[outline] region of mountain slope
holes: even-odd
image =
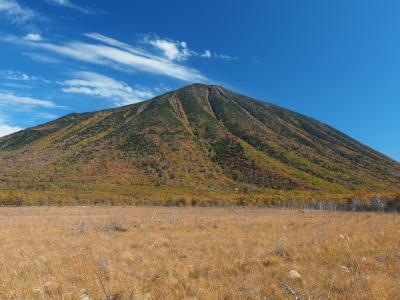
[[[147,186],[196,187],[212,190],[250,189],[257,192],[267,189],[292,190],[311,190],[342,193],[358,189],[370,191],[393,191],[400,187],[400,164],[323,123],[268,103],[261,102],[235,93],[222,87],[195,84],[141,103],[104,111],[68,115],[52,122],[16,133],[0,139],[0,189],[20,188],[29,189],[45,188],[49,186],[63,186],[74,181],[79,186],[92,183],[105,184]]]

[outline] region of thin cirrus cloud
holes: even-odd
[[[43,77],[33,76],[20,71],[6,70],[0,70],[0,79],[4,79],[3,80],[2,84],[8,86],[13,87],[11,86],[18,87],[19,84],[22,88],[24,86],[19,83],[11,83],[14,82],[21,82],[25,84],[29,84],[33,83],[38,84],[50,84],[51,82]]]
[[[201,57],[206,58],[215,58],[229,61],[233,60],[237,60],[238,59],[237,57],[215,52],[213,54],[210,50],[206,50],[202,53],[198,55]]]
[[[91,8],[85,7],[80,6],[74,3],[70,0],[46,0],[46,2],[52,5],[59,6],[71,9],[76,10],[82,13],[89,14],[94,14],[95,12],[95,10]]]
[[[44,119],[56,119],[58,116],[54,114],[50,113],[43,112],[39,112],[35,115],[37,115],[37,117]]]
[[[6,80],[21,81],[37,81],[35,80],[45,81],[45,79],[38,77],[29,75],[25,73],[20,71],[4,70],[0,70],[0,77]]]
[[[40,53],[27,52],[23,52],[22,54],[32,59],[33,60],[43,63],[51,64],[60,63],[61,61],[62,60],[49,56],[40,54]]]
[[[60,44],[40,41],[29,41],[13,37],[6,38],[6,41],[15,43],[51,52],[77,60],[99,65],[105,65],[120,70],[139,71],[166,76],[185,81],[192,82],[206,82],[209,80],[197,70],[170,60],[163,56],[155,55],[148,51],[130,45],[100,34],[93,33],[84,35],[100,43],[93,43],[77,41],[73,41]]]
[[[9,20],[13,23],[18,24],[24,24],[30,21],[36,17],[37,17],[37,13],[30,9],[30,8],[20,5],[17,1],[13,0],[0,0],[0,15]]]
[[[27,81],[31,79],[31,78],[33,78],[25,73],[19,71],[1,70],[0,71],[0,77],[4,78],[2,79],[17,81]]]
[[[26,110],[32,109],[38,107],[52,109],[50,108],[55,108],[59,107],[54,102],[47,100],[40,99],[24,96],[19,96],[12,93],[2,92],[0,92],[0,107],[11,107],[16,108],[17,106],[21,109]]]
[[[73,73],[74,79],[64,81],[59,83],[64,86],[61,90],[66,93],[75,93],[98,97],[106,99],[111,99],[116,106],[131,104],[152,98],[154,95],[152,91],[146,88],[140,87],[133,88],[121,81],[118,81],[110,77],[93,72],[81,71]]]

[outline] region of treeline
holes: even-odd
[[[229,196],[195,197],[191,195],[181,196],[170,196],[166,197],[158,196],[138,197],[134,195],[103,194],[87,193],[84,195],[72,195],[69,192],[53,194],[40,194],[36,193],[32,194],[22,191],[11,191],[6,194],[0,192],[0,206],[84,206],[88,205],[111,206],[159,206],[182,207],[255,207],[278,208],[342,211],[361,211],[400,212],[400,193],[394,194],[377,194],[359,193],[342,195],[338,194],[319,194],[315,195],[307,193],[298,192],[289,194],[265,194],[243,195],[233,194]]]

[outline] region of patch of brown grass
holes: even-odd
[[[297,296],[306,299],[396,299],[400,293],[400,216],[392,214],[364,213],[338,213],[261,209],[126,207],[70,207],[66,208],[0,208],[0,299],[80,299],[141,299],[292,299]],[[298,271],[302,278],[291,278],[288,273],[292,270]]]

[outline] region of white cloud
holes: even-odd
[[[211,51],[209,50],[205,50],[204,53],[201,54],[201,57],[210,58],[211,58],[212,54],[211,56]]]
[[[31,109],[35,107],[50,108],[57,108],[58,106],[54,103],[52,101],[39,99],[28,97],[22,96],[18,96],[14,94],[10,93],[6,93],[0,92],[0,107],[5,107],[9,108],[10,107],[21,106],[25,109]]]
[[[24,38],[24,40],[31,41],[42,41],[43,39],[41,35],[39,34],[34,33],[31,33],[27,34]]]
[[[166,59],[170,61],[185,61],[190,57],[213,58],[227,60],[235,60],[238,58],[224,54],[219,54],[215,52],[213,53],[207,49],[200,53],[194,50],[189,49],[186,42],[182,41],[176,41],[169,39],[162,39],[157,36],[145,35],[141,41],[145,44],[151,45],[161,52]]]
[[[35,42],[18,39],[13,37],[4,40],[11,42],[18,43],[35,48],[45,50],[75,59],[81,61],[95,64],[106,65],[116,69],[138,70],[140,71],[162,75],[190,82],[205,82],[208,80],[197,70],[171,61],[162,57],[154,55],[149,52],[129,45],[108,37],[93,33],[85,35],[98,41],[102,41],[103,44],[95,44],[75,41],[62,44],[51,43],[47,42]]]
[[[35,12],[30,9],[31,8],[21,6],[16,0],[0,0],[0,14],[3,15],[12,22],[18,24],[22,24],[27,22],[31,20],[35,17],[37,16]]]
[[[151,40],[147,39],[145,42],[153,46],[157,49],[161,51],[165,57],[169,60],[174,61],[174,60],[181,61],[185,60],[192,55],[191,51],[188,49],[187,44],[186,42],[175,41],[164,39],[155,39]]]
[[[138,87],[134,89],[122,81],[118,81],[110,77],[92,72],[85,72],[75,72],[73,75],[78,78],[62,82],[61,84],[65,86],[62,90],[67,93],[76,93],[99,97],[101,98],[110,99],[117,105],[124,105],[138,102],[152,98],[154,96],[153,92],[148,89]]]
[[[0,123],[0,137],[6,136],[16,132],[22,130],[22,128],[18,127],[9,126],[9,125],[2,123]]]
[[[95,13],[95,10],[91,8],[83,7],[77,5],[70,0],[45,0],[50,4],[60,6],[76,10],[86,14],[91,14]]]

